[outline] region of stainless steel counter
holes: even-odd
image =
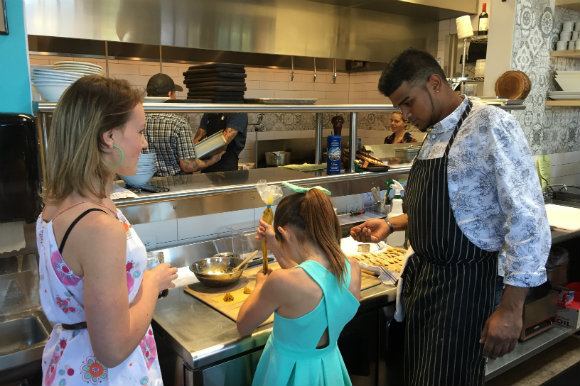
[[[272,322],[259,328],[251,336],[242,337],[238,334],[235,322],[214,309],[185,292],[182,288],[170,290],[168,297],[159,301],[155,310],[154,323],[165,332],[174,351],[193,369],[199,368],[226,359],[265,345],[273,326]],[[381,300],[387,302],[394,302],[396,293],[396,287],[381,284],[362,291],[361,307],[375,300]]]

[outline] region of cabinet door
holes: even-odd
[[[263,346],[261,349],[251,352],[246,353],[241,356],[205,368],[200,370],[194,371],[194,380],[193,384],[197,386],[212,386],[235,385],[242,386],[251,385],[254,373],[263,350]]]

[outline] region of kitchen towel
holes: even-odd
[[[174,283],[176,288],[183,287],[187,285],[199,282],[199,281],[195,275],[189,268],[190,267],[186,266],[184,267],[180,267],[177,272],[178,276],[173,282]]]

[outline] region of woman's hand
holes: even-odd
[[[159,292],[169,288],[173,288],[176,286],[173,282],[177,277],[177,268],[171,267],[169,263],[161,263],[152,269],[145,271],[145,274],[148,278],[148,280],[153,280],[157,287]]]

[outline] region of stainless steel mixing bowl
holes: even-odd
[[[220,287],[229,285],[237,282],[242,274],[244,269],[247,267],[247,263],[240,267],[237,271],[233,271],[234,268],[244,260],[238,257],[211,257],[199,260],[195,262],[189,267],[201,283],[211,287]]]

